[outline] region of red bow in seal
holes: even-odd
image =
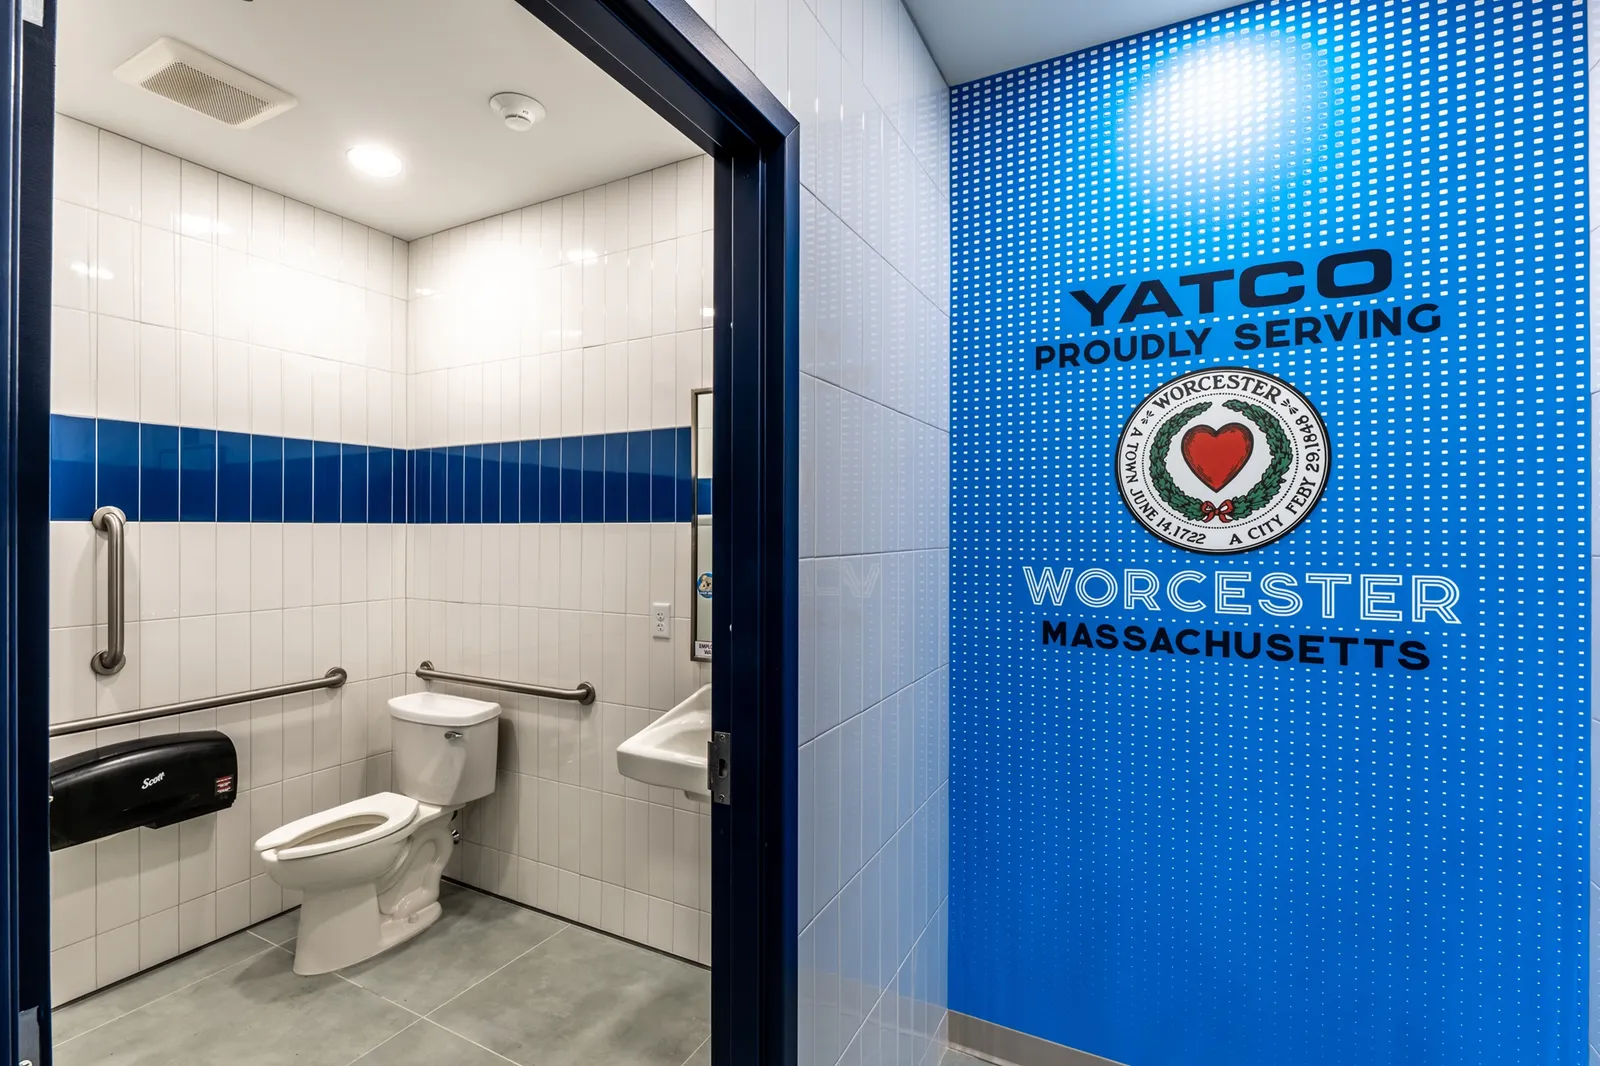
[[[1235,507],[1233,499],[1226,499],[1219,507],[1208,501],[1202,503],[1202,520],[1206,522],[1216,519],[1223,523],[1231,522]]]

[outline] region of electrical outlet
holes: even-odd
[[[671,603],[653,603],[651,616],[654,638],[660,640],[670,640],[670,625]]]

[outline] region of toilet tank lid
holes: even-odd
[[[395,719],[429,725],[460,726],[477,724],[497,718],[501,713],[501,705],[495,703],[432,692],[417,692],[394,698],[389,701],[390,714]]]

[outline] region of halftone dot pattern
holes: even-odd
[[[1589,492],[1586,23],[1578,0],[1295,0],[1246,6],[967,85],[952,91],[951,1009],[1135,1066],[1443,1066],[1584,1063],[1587,1000]],[[1309,396],[1327,422],[1334,460],[1323,504],[1292,534],[1263,550],[1215,559],[1168,546],[1138,527],[1118,498],[1111,457],[1125,418],[1157,384],[1207,365],[1241,364],[1281,377]],[[1333,252],[1377,245],[1394,254],[1394,285],[1373,296],[1207,316],[1101,330],[1095,336],[1213,325],[1204,356],[1034,371],[1034,346],[1088,336],[1068,323],[1069,292],[1171,272],[1290,259],[1312,264]],[[1335,634],[1425,642],[1428,670],[1272,662],[1041,646],[1042,619],[1256,633]],[[1306,609],[1291,619],[1213,613],[1210,588],[1217,572],[1246,573],[1253,605],[1261,576],[1274,572],[1448,576],[1461,587],[1460,624],[1362,621],[1350,586],[1327,621],[1303,581]],[[1445,309],[1438,332],[1244,353],[1228,343],[1240,321],[1293,312],[1310,315],[1424,301]],[[1022,567],[1200,572],[1205,611],[1111,607],[1033,605]]]

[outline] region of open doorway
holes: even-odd
[[[49,936],[24,939],[22,1007],[41,1006],[39,1062],[220,1055],[277,1041],[301,1061],[546,1061],[730,1062],[792,1059],[793,781],[784,758],[793,718],[793,556],[783,516],[794,491],[792,123],[731,58],[692,51],[693,14],[633,4],[480,2],[445,23],[430,5],[139,4],[62,0],[33,34],[28,83],[37,100],[55,47],[54,118],[31,122],[22,155],[54,129],[50,293],[22,317],[50,330],[49,410],[20,415],[19,440],[49,417],[50,482],[21,523],[48,540],[52,565],[33,620],[49,630],[49,761],[80,772],[105,753],[160,761],[197,737],[221,737],[230,793],[189,818],[88,815],[54,841],[50,899],[22,897]],[[722,734],[727,804],[616,757],[622,744],[697,696]],[[46,723],[21,717],[18,788],[39,785]],[[228,125],[227,98],[205,76],[282,110]],[[461,775],[439,788],[432,744],[472,747]],[[43,869],[44,824],[21,825],[20,871]],[[711,520],[710,568],[693,564],[697,515]],[[119,540],[124,601],[120,635],[111,565]],[[693,395],[710,387],[716,417],[694,418]],[[714,456],[708,485],[690,465],[696,452]],[[155,45],[133,76],[112,72]],[[24,227],[49,205],[24,202]]]

